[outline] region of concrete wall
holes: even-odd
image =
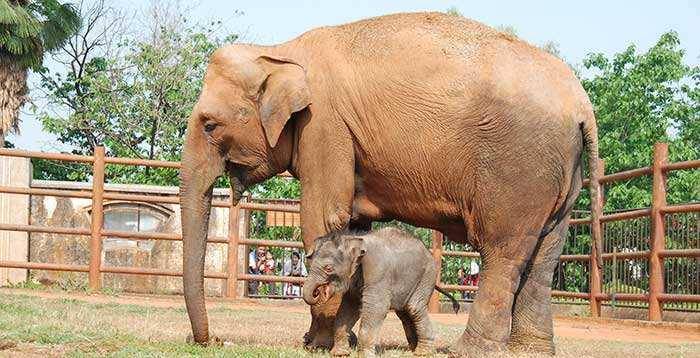
[[[158,240],[130,240],[105,237],[103,241],[102,262],[103,267],[114,266],[136,267],[182,271],[182,243],[178,241]],[[66,227],[78,227],[89,228],[91,203],[90,199],[66,198],[46,196],[31,196],[31,225]],[[30,238],[29,259],[33,262],[44,262],[87,265],[89,261],[89,237],[53,234],[33,233]],[[173,294],[182,292],[182,279],[177,277],[134,275],[104,273],[102,277],[103,288],[127,292]],[[111,213],[141,210],[142,217],[151,215],[161,218],[154,231],[166,233],[180,233],[180,209],[178,204],[163,204],[129,203],[117,201],[105,201],[105,221],[110,220]],[[87,275],[83,273],[31,270],[30,275],[33,279],[43,283],[68,287],[81,287],[87,285]],[[221,272],[225,271],[227,256],[227,244],[208,244],[204,270]],[[137,185],[116,185],[106,184],[105,190],[127,193],[132,192],[152,195],[177,193],[178,188]],[[224,237],[228,235],[228,208],[212,208],[209,231],[209,236]],[[34,181],[31,187],[54,188],[88,189],[91,184],[85,183]],[[222,295],[225,285],[223,280],[207,279],[205,283],[206,293],[210,295]],[[226,199],[228,191],[217,191],[214,199]]]
[[[0,193],[0,223],[57,227],[90,228],[91,199],[89,199]],[[89,236],[0,231],[0,260],[81,265],[89,265]],[[102,260],[103,267],[112,266],[138,267],[182,271],[182,243],[178,241],[156,240],[129,240],[105,237],[103,241]],[[176,204],[129,203],[114,201],[105,201],[105,220],[109,220],[109,216],[125,212],[142,211],[139,221],[145,218],[158,218],[149,223],[156,232],[180,233],[180,207]],[[64,182],[31,180],[31,162],[25,158],[0,157],[0,185],[6,186],[54,189],[91,190],[91,183]],[[104,273],[102,277],[103,289],[143,293],[182,293],[182,279],[177,277],[114,274]],[[87,287],[87,273],[0,268],[0,286],[22,282],[29,277],[32,281],[69,288]],[[178,194],[178,188],[157,186],[106,184],[105,190],[114,192],[156,195]],[[227,263],[227,244],[208,244],[206,257],[205,270],[223,272]],[[212,208],[209,231],[210,236],[226,237],[228,233],[228,208]],[[216,279],[205,279],[206,294],[224,295],[225,281]],[[216,189],[214,193],[215,199],[226,200],[230,191]],[[242,245],[239,249],[239,267],[241,274],[244,269],[244,249]],[[243,283],[239,283],[239,295],[243,293]],[[243,225],[243,218],[241,214],[239,225]]]
[[[29,160],[25,158],[5,157],[0,155],[0,186],[29,187],[31,175],[31,166]],[[27,195],[9,194],[2,193],[0,197],[0,223],[6,223],[27,225],[29,221],[29,199]],[[29,247],[28,234],[23,232],[0,231],[0,260],[15,261],[26,261]],[[16,269],[0,268],[0,285],[13,284],[25,281],[27,276],[27,269]]]

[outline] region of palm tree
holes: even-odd
[[[4,147],[4,139],[6,134],[12,131],[17,132],[19,111],[27,99],[27,75],[29,69],[40,70],[43,60],[44,53],[59,49],[80,27],[80,18],[75,8],[70,4],[62,4],[55,0],[0,0],[0,147]]]

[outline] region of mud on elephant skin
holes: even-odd
[[[303,298],[312,308],[335,297],[343,297],[337,312],[334,327],[334,344],[330,354],[337,355],[349,355],[348,337],[352,334],[351,328],[360,320],[359,346],[360,353],[366,356],[374,355],[379,330],[389,310],[394,310],[402,322],[410,349],[419,354],[432,354],[434,349],[434,331],[427,312],[428,301],[435,288],[437,273],[432,256],[419,239],[401,230],[394,228],[386,228],[364,234],[342,233],[332,233],[316,240],[309,275],[304,283]]]
[[[314,239],[356,223],[396,219],[413,225],[438,230],[454,241],[468,242],[480,252],[484,261],[480,290],[457,348],[481,349],[532,346],[547,352],[553,351],[551,323],[550,286],[555,262],[560,252],[573,203],[581,188],[582,151],[588,145],[591,172],[598,166],[597,130],[591,104],[575,75],[565,63],[534,46],[469,19],[437,13],[412,13],[391,15],[311,30],[288,42],[273,46],[235,44],[216,49],[209,62],[201,93],[189,119],[182,158],[180,194],[182,217],[184,296],[195,342],[204,344],[210,340],[203,287],[204,261],[213,184],[220,175],[230,176],[234,203],[247,188],[288,169],[303,185],[300,216],[305,250],[310,254],[314,251]],[[590,184],[593,199],[598,201],[598,179],[593,177]],[[331,316],[333,308],[315,310]]]

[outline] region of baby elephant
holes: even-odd
[[[360,353],[366,356],[373,356],[379,330],[389,310],[393,309],[402,322],[410,348],[417,354],[433,354],[434,333],[427,311],[428,300],[436,286],[436,269],[431,255],[420,240],[401,230],[393,228],[384,228],[367,234],[333,233],[316,240],[311,267],[303,289],[304,300],[311,305],[322,303],[335,295],[342,295],[342,300],[336,316],[332,355],[347,355],[351,352],[348,341],[352,334],[351,329],[360,317],[359,347]],[[460,306],[450,295],[445,294],[452,299],[456,313]]]

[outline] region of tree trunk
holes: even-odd
[[[4,56],[0,56],[0,133],[2,136],[2,145],[4,148],[4,139],[8,133],[14,132],[18,132],[19,116],[19,109],[23,106],[27,99],[27,68],[16,63],[9,58]]]

